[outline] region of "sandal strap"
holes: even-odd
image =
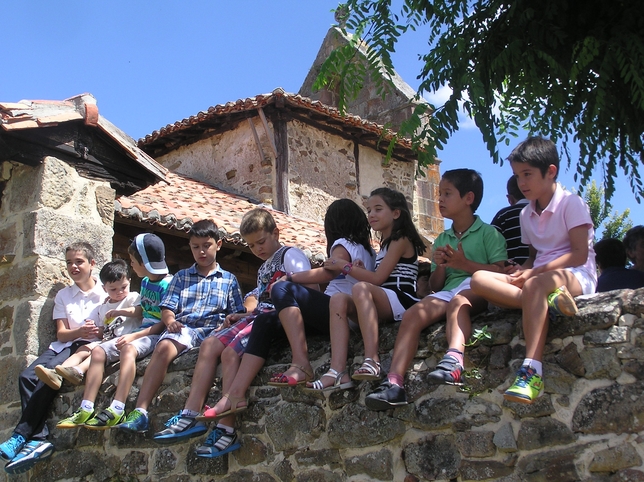
[[[363,371],[367,372],[371,375],[376,376],[380,374],[380,366],[381,368],[380,362],[376,361],[369,357],[368,357],[363,360],[363,362],[358,371]]]
[[[313,374],[311,371],[300,365],[291,363],[290,366],[298,369],[303,373],[305,374],[307,380],[309,380],[313,379]]]
[[[227,398],[229,401],[231,405],[230,412],[233,413],[243,408],[247,408],[248,402],[246,406],[242,407],[238,407],[238,404],[243,401],[247,402],[246,398],[242,397],[235,397],[231,396],[228,392],[222,396],[222,398]]]

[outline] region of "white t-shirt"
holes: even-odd
[[[119,316],[106,319],[105,314],[111,310],[118,310],[128,308],[135,306],[140,306],[141,302],[139,293],[135,292],[130,292],[125,299],[118,302],[109,302],[107,301],[98,308],[99,323],[105,327],[103,339],[107,340],[137,331],[141,325],[142,321],[142,316],[132,317]]]
[[[349,254],[352,262],[360,259],[363,263],[366,270],[374,271],[375,259],[376,255],[374,251],[369,252],[361,245],[353,243],[345,238],[340,238],[334,242],[331,248],[331,254],[336,246],[343,246]],[[351,294],[352,287],[359,281],[349,275],[340,274],[330,282],[324,293],[330,296],[336,293],[344,293]]]
[[[98,308],[107,296],[100,282],[95,280],[95,285],[91,290],[84,292],[75,284],[64,288],[56,294],[53,315],[53,320],[66,319],[70,329],[75,329],[85,324],[85,320],[89,319],[94,320],[97,325],[99,325],[98,314]],[[75,340],[67,342],[61,342],[57,340],[48,345],[50,349],[58,353],[72,344]],[[87,341],[98,341],[98,338],[92,338]]]

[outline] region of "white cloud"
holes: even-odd
[[[423,98],[436,107],[444,105],[452,94],[452,89],[447,86],[442,86],[436,91],[425,95]],[[473,119],[469,117],[462,107],[462,101],[461,104],[461,108],[459,114],[459,123],[461,129],[477,129],[476,125]],[[466,93],[463,97],[467,98]]]

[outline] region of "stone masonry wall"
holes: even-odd
[[[0,387],[0,406],[7,405],[13,409],[0,412],[0,426],[4,432],[16,423],[15,408],[20,409],[17,385],[17,377],[21,370],[46,348],[55,335],[55,325],[52,319],[54,297],[57,291],[71,282],[66,274],[64,247],[77,240],[85,240],[91,243],[97,252],[99,266],[111,258],[113,233],[114,193],[107,182],[93,181],[80,177],[72,167],[58,159],[47,157],[42,165],[33,167],[11,162],[3,162],[0,167],[0,182],[4,187],[0,193],[0,369],[6,381]]]
[[[492,340],[466,349],[466,367],[473,375],[478,368],[479,378],[470,378],[466,390],[428,384],[425,377],[446,349],[443,322],[425,330],[412,369],[407,373],[406,385],[413,404],[385,412],[371,412],[364,407],[364,397],[376,384],[364,383],[351,390],[313,396],[297,389],[278,389],[264,385],[271,373],[282,371],[291,357],[288,348],[279,348],[250,388],[250,409],[239,416],[236,424],[242,435],[242,449],[217,459],[198,459],[192,452],[204,437],[172,446],[157,446],[150,437],[185,403],[197,354],[196,350],[175,360],[151,409],[151,431],[143,436],[118,431],[52,430],[51,438],[57,449],[52,459],[34,467],[29,480],[138,481],[299,481],[424,481],[428,480],[575,481],[644,481],[644,318],[644,289],[612,292],[578,299],[580,311],[574,318],[559,318],[552,324],[544,358],[545,394],[532,406],[505,402],[502,397],[525,353],[518,311],[492,310],[475,318],[474,328],[488,327]],[[51,426],[79,404],[83,389],[64,387],[54,406]],[[315,337],[309,340],[310,357],[318,377],[329,365],[329,341]],[[397,328],[389,325],[382,327],[380,345],[385,371],[389,365]],[[104,407],[112,397],[117,374],[111,366],[97,403]],[[2,406],[3,427],[12,426],[21,410],[15,401]],[[354,369],[362,359],[363,347],[359,335],[351,337],[350,356]],[[206,403],[212,404],[221,396],[217,380]],[[128,400],[128,410],[133,408],[140,377]],[[139,363],[138,374],[143,375],[146,360]]]

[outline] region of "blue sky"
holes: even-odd
[[[136,139],[214,105],[269,92],[280,86],[288,92],[297,92],[313,62],[324,37],[334,21],[332,11],[338,0],[243,0],[229,1],[187,0],[182,2],[162,0],[151,1],[3,0],[1,9],[8,46],[0,54],[3,70],[0,86],[0,101],[14,102],[23,99],[62,99],[86,92],[95,95],[101,114]],[[474,168],[483,174],[485,195],[478,213],[488,223],[499,208],[506,206],[505,184],[511,172],[508,164],[494,166],[475,125],[464,117],[461,129],[440,153],[441,171],[462,167]],[[422,29],[402,38],[393,61],[398,73],[414,88],[418,87],[417,75],[422,67],[417,55],[427,51],[427,33]],[[630,208],[633,224],[644,224],[644,216],[627,183],[620,178],[612,206],[619,211]],[[576,187],[572,174],[564,169],[559,178],[567,188]],[[443,92],[428,98],[438,102]],[[513,146],[501,155],[506,158]]]

